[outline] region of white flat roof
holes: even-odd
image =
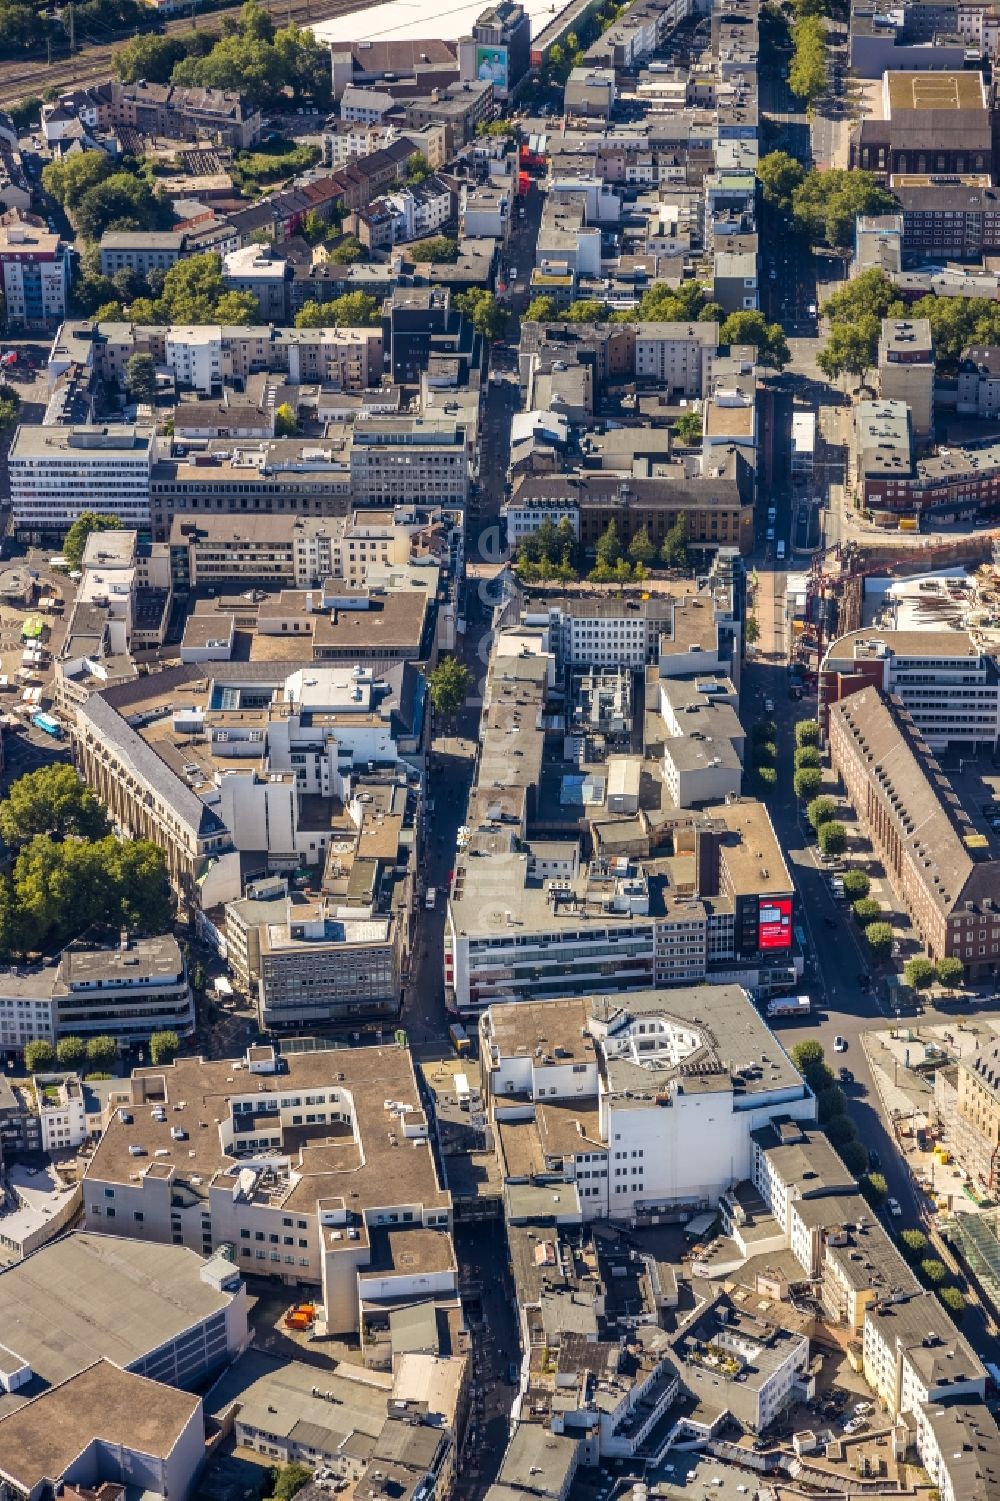
[[[792,420],[792,436],[793,452],[813,452],[815,448],[816,416],[815,412],[794,412]]]
[[[311,28],[317,39],[325,44],[361,41],[419,39],[453,41],[471,35],[472,26],[486,7],[486,0],[467,0],[441,8],[428,6],[425,0],[387,0],[384,4],[373,6],[363,11],[355,11],[314,24]],[[530,19],[532,39],[545,29],[567,6],[567,0],[520,0]]]

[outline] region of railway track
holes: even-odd
[[[110,75],[113,53],[130,38],[125,35],[111,43],[96,43],[81,45],[75,54],[56,58],[48,65],[43,59],[26,62],[15,59],[0,63],[0,105],[11,105],[32,94],[41,94],[51,88],[64,89],[102,80]],[[368,0],[263,0],[278,25],[317,22],[367,7]],[[234,10],[203,13],[199,22],[201,29],[210,30]],[[190,17],[165,22],[162,34],[191,31]]]

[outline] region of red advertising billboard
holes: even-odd
[[[788,949],[792,944],[792,921],[793,903],[791,898],[777,898],[773,899],[761,898],[759,902],[758,915],[758,948],[762,951]]]

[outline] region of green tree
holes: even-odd
[[[747,645],[752,646],[759,641],[761,633],[759,624],[755,616],[746,616],[744,631],[745,640]]]
[[[38,95],[28,95],[9,109],[13,122],[19,130],[23,130],[31,124],[40,121],[41,111],[44,102]]]
[[[925,1258],[929,1249],[929,1240],[925,1233],[918,1229],[904,1229],[900,1234],[900,1240],[905,1254],[912,1262],[918,1262]]]
[[[95,847],[100,866],[107,874],[110,889],[105,920],[117,927],[155,935],[166,931],[172,920],[172,906],[165,852],[150,840],[119,840],[109,835]]]
[[[56,1057],[55,1051],[51,1044],[44,1040],[35,1040],[27,1044],[24,1049],[24,1061],[26,1070],[31,1074],[49,1071],[55,1065]]]
[[[599,299],[578,299],[572,302],[566,310],[563,316],[565,322],[577,324],[584,323],[597,323],[604,319],[606,311],[606,305]]]
[[[837,810],[837,806],[835,800],[827,796],[821,796],[811,800],[806,809],[806,819],[815,831],[823,824],[829,822],[834,816]]]
[[[777,759],[777,747],[772,743],[762,741],[756,743],[753,747],[753,761],[755,766],[774,766]]]
[[[295,325],[300,328],[369,327],[377,326],[381,319],[381,311],[377,299],[363,292],[352,292],[323,303],[312,300],[305,302],[295,317]]]
[[[765,718],[755,722],[752,728],[751,737],[754,744],[763,743],[774,743],[777,733],[777,726],[775,720],[771,718]]]
[[[628,546],[628,552],[630,559],[634,562],[649,565],[655,561],[657,556],[656,549],[650,539],[647,527],[643,524],[634,534]]]
[[[854,901],[852,905],[853,914],[862,927],[879,920],[881,916],[881,907],[876,899],[869,897],[864,897]]]
[[[857,1139],[857,1131],[852,1120],[845,1113],[831,1118],[824,1124],[824,1129],[830,1142],[836,1147],[840,1147],[846,1143]]]
[[[276,1501],[288,1501],[312,1479],[312,1472],[300,1463],[292,1462],[280,1468],[277,1472],[274,1484],[273,1494]]]
[[[78,568],[82,559],[89,536],[94,532],[121,529],[122,523],[115,514],[84,511],[68,530],[63,541],[62,552],[72,569]]]
[[[118,1047],[115,1037],[102,1034],[90,1037],[87,1041],[86,1048],[87,1063],[101,1068],[114,1066],[118,1056]]]
[[[17,779],[0,805],[0,833],[9,847],[19,847],[39,834],[52,835],[60,839],[75,835],[91,838],[103,834],[106,828],[106,818],[100,804],[72,767],[62,762],[40,768]]]
[[[804,768],[794,773],[793,785],[796,796],[803,801],[808,801],[816,797],[822,784],[822,773],[814,768]]]
[[[870,879],[864,871],[856,869],[846,871],[842,878],[845,896],[852,902],[868,897],[870,890]]]
[[[795,742],[797,747],[814,747],[819,745],[821,737],[821,728],[817,721],[809,719],[798,721],[795,727]]]
[[[825,1053],[821,1044],[814,1039],[808,1039],[796,1044],[791,1048],[789,1056],[794,1066],[807,1079],[810,1072],[825,1063]]]
[[[298,429],[298,421],[294,408],[286,402],[279,405],[275,413],[275,432],[278,437],[290,437],[295,435]]]
[[[622,554],[622,546],[618,534],[618,529],[613,516],[597,540],[597,544],[594,550],[598,562],[606,564],[608,568],[613,568]]]
[[[928,988],[934,981],[937,973],[934,964],[928,959],[924,957],[915,957],[908,960],[904,966],[903,975],[905,983],[913,989],[920,990]]]
[[[486,288],[473,288],[458,294],[454,299],[454,304],[464,316],[468,317],[478,332],[488,341],[492,341],[500,337],[506,325],[507,319],[507,312],[497,301],[493,293]]]
[[[690,565],[687,543],[688,530],[686,513],[681,512],[666,533],[660,552],[661,562],[667,567],[686,571]]]
[[[820,1092],[817,1097],[818,1117],[821,1125],[837,1115],[846,1113],[847,1103],[843,1089],[839,1085],[833,1084]]]
[[[965,975],[964,965],[961,959],[953,956],[945,956],[937,961],[937,974],[939,983],[944,986],[954,987],[963,983]]]
[[[796,770],[808,767],[818,769],[821,765],[820,753],[816,747],[810,746],[801,746],[794,753],[794,765]]]
[[[94,321],[98,323],[110,321],[121,321],[123,317],[123,309],[118,301],[109,301],[99,305],[92,314]]]
[[[216,305],[226,290],[222,275],[221,255],[211,252],[184,258],[176,262],[166,273],[160,301],[167,321],[185,325],[212,322]]]
[[[529,304],[523,316],[522,322],[551,322],[556,321],[558,314],[555,298],[549,295],[542,295],[534,298]]]
[[[408,246],[408,257],[417,263],[453,263],[458,260],[459,248],[457,241],[446,236],[439,235],[412,242]]]
[[[0,384],[0,429],[4,429],[13,425],[18,419],[21,401],[19,393],[11,386],[4,384]]]
[[[864,930],[866,939],[874,955],[881,960],[887,957],[891,951],[894,940],[894,932],[890,923],[883,921],[875,921],[866,926]]]
[[[755,347],[761,364],[781,370],[790,361],[790,353],[782,326],[778,323],[768,323],[761,312],[754,310],[743,310],[731,314],[722,322],[719,333],[720,343],[727,346],[748,345]]]
[[[310,28],[301,29],[293,25],[276,30],[274,37],[274,51],[284,72],[295,100],[307,99],[320,109],[326,109],[332,101],[332,81],[328,46],[318,41]]]
[[[842,374],[851,374],[862,382],[876,359],[881,325],[874,317],[866,315],[853,324],[837,323],[832,327],[825,346],[817,355],[817,365],[830,380],[839,379]]]
[[[151,1035],[149,1044],[151,1061],[154,1065],[168,1064],[174,1060],[180,1050],[180,1040],[178,1034],[173,1030],[167,1029],[155,1032]]]
[[[757,168],[757,176],[761,183],[764,201],[784,213],[790,213],[793,193],[805,178],[806,170],[798,160],[785,152],[779,150],[771,152],[760,158]]]
[[[56,1047],[56,1056],[59,1067],[66,1070],[78,1070],[86,1060],[87,1050],[83,1039],[77,1036],[66,1036],[58,1040]]]
[[[154,190],[147,181],[124,172],[116,172],[87,190],[73,208],[74,222],[85,239],[96,241],[112,226],[137,231],[153,231],[167,228],[173,218],[168,199],[158,190]]]
[[[866,1150],[859,1140],[843,1142],[837,1150],[847,1170],[860,1180],[868,1161],[868,1155]],[[861,1182],[862,1192],[865,1193],[865,1183]]]
[[[884,1175],[880,1172],[868,1172],[864,1174],[861,1186],[866,1198],[876,1207],[880,1206],[888,1196],[888,1184]],[[865,1156],[867,1163],[867,1152]]]
[[[186,49],[181,38],[152,35],[134,37],[115,51],[112,60],[112,67],[117,79],[126,84],[133,84],[142,79],[157,83],[165,83],[169,81],[173,68],[186,56]]]
[[[862,318],[873,317],[879,321],[889,316],[902,316],[906,305],[900,300],[898,290],[887,274],[879,268],[872,267],[856,276],[822,304],[821,315],[832,324],[840,323],[855,324]]]
[[[703,432],[703,425],[701,412],[694,410],[689,410],[682,413],[674,423],[673,428],[674,435],[678,442],[686,446],[695,446],[701,443]]]
[[[130,303],[137,297],[143,294],[146,288],[143,278],[135,271],[128,267],[120,267],[109,280],[119,300],[124,304]]]
[[[111,160],[103,151],[95,150],[61,157],[47,164],[42,171],[42,184],[46,191],[69,211],[74,210],[87,192],[110,176],[113,169]]]
[[[465,702],[472,684],[472,675],[468,668],[457,656],[442,657],[429,676],[428,683],[431,700],[436,712],[448,718],[454,717]]]
[[[677,286],[659,280],[645,290],[636,308],[626,308],[611,314],[611,323],[720,323],[725,315],[717,302],[708,302],[708,294],[700,282],[686,281]]]
[[[920,1274],[924,1280],[932,1286],[936,1286],[945,1282],[948,1276],[948,1269],[939,1258],[931,1257],[921,1261],[919,1265]]]
[[[810,171],[792,194],[793,217],[797,226],[815,243],[843,249],[849,248],[853,242],[856,220],[859,215],[875,215],[891,212],[898,207],[895,197],[869,172],[852,169],[831,168],[823,171]]]
[[[253,293],[246,291],[229,290],[223,293],[213,308],[212,321],[229,327],[251,327],[261,322],[261,314],[258,300]]]
[[[406,181],[411,184],[420,184],[432,175],[432,170],[425,156],[420,151],[414,151],[406,161],[405,172]]]
[[[960,1325],[967,1308],[967,1299],[958,1287],[950,1285],[936,1289],[938,1298],[956,1323]]]
[[[126,389],[137,402],[154,402],[156,395],[156,364],[152,356],[146,353],[138,352],[130,356],[126,368]]]
[[[789,89],[810,107],[825,93],[828,87],[827,48],[825,38],[825,29],[820,18],[811,15],[799,21],[793,33],[794,47],[792,60],[787,75]]]
[[[349,265],[364,261],[367,257],[367,252],[357,236],[348,234],[341,241],[330,253],[330,259],[334,264]]]
[[[842,853],[846,847],[847,841],[846,827],[838,821],[832,820],[821,825],[817,832],[818,843],[823,854],[834,855]]]

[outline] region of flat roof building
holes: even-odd
[[[33,1498],[44,1494],[43,1486],[61,1489],[62,1481],[83,1480],[136,1486],[153,1495],[186,1501],[204,1457],[205,1437],[201,1398],[184,1392],[170,1390],[101,1359],[0,1420],[0,1475],[22,1494]]]
[[[114,497],[115,511],[124,526],[147,530],[150,525],[150,476],[157,457],[156,433],[150,426],[109,423],[99,427],[68,427],[21,424],[15,431],[8,456],[13,524],[18,533],[63,534],[85,510],[101,511]]]
[[[219,1255],[208,1259],[188,1248],[132,1239],[133,1223],[123,1224],[118,1235],[76,1231],[40,1249],[16,1265],[0,1270],[0,1326],[4,1331],[2,1364],[13,1356],[16,1379],[0,1390],[0,1418],[86,1368],[98,1357],[168,1386],[195,1386],[233,1359],[248,1343],[247,1301],[240,1269]]]
[[[205,1253],[224,1245],[233,1247],[237,1267],[286,1282],[321,1285],[328,1329],[357,1331],[393,1298],[414,1294],[455,1294],[457,1271],[450,1234],[451,1197],[439,1180],[410,1053],[395,1045],[285,1053],[279,1060],[271,1047],[261,1045],[242,1059],[181,1058],[168,1067],[134,1072],[87,1167],[83,1189],[86,1228],[162,1242],[176,1240]]]

